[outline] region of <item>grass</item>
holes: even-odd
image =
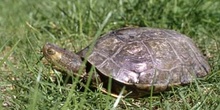
[[[194,110],[201,109],[217,110],[220,109],[220,32],[220,1],[214,0],[193,0],[149,0],[147,1],[141,0],[76,0],[72,1],[68,0],[53,0],[49,1],[37,0],[0,0],[0,59],[0,102],[2,103],[0,109],[24,109],[37,110],[50,109],[54,110],[61,109],[117,109],[190,109]],[[89,89],[85,92],[79,91],[80,86],[75,89],[71,89],[71,85],[62,85],[63,81],[59,72],[52,70],[50,66],[45,66],[40,59],[42,55],[41,50],[42,46],[47,42],[52,42],[77,52],[92,42],[97,35],[105,33],[111,30],[127,26],[151,27],[160,28],[165,28],[175,30],[191,37],[195,42],[207,58],[213,71],[206,77],[198,80],[190,85],[176,88],[158,95],[136,99],[127,98],[123,99],[117,104],[118,100],[110,96],[102,94],[99,90],[93,92]],[[56,84],[54,81],[56,78]]]

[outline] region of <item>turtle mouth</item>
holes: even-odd
[[[48,49],[51,51],[51,44],[50,43],[46,43],[43,47],[42,49],[43,55],[47,60],[49,58]],[[50,51],[49,53],[51,53]]]

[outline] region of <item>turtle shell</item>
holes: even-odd
[[[150,87],[153,86],[154,88],[153,92],[161,92],[174,85],[178,85],[185,84],[192,82],[196,77],[202,77],[208,74],[210,70],[210,66],[192,40],[186,36],[175,31],[162,29],[144,28],[123,28],[118,30],[112,31],[104,35],[97,40],[95,44],[91,53],[88,57],[88,62],[95,66],[99,72],[103,75],[107,77],[111,77],[114,81],[113,85],[117,86],[116,90],[118,94],[123,85],[132,91],[134,96],[143,95],[147,93],[146,91],[150,91]],[[89,46],[79,53],[86,58],[85,53],[87,53]]]

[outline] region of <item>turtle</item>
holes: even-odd
[[[125,27],[108,32],[95,40],[95,41],[80,51],[75,53],[71,51],[51,43],[47,43],[42,47],[43,55],[51,64],[62,66],[65,71],[71,71],[72,76],[77,76],[85,81],[89,79],[89,72],[93,66],[96,72],[93,72],[91,79],[91,87],[99,88],[99,85],[102,84],[101,90],[105,93],[109,93],[117,97],[123,88],[122,96],[137,98],[146,96],[152,93],[159,93],[168,90],[172,87],[189,84],[197,78],[204,77],[210,73],[210,67],[206,58],[191,39],[185,35],[173,30],[157,28],[139,27]],[[110,91],[106,91],[108,88],[110,79],[111,81],[110,85],[111,87]],[[83,71],[83,74],[78,74],[81,67]],[[84,66],[82,68],[83,62],[86,62]]]

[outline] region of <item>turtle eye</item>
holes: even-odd
[[[47,48],[47,53],[50,55],[54,55],[55,53],[54,49],[50,48],[48,50]]]

